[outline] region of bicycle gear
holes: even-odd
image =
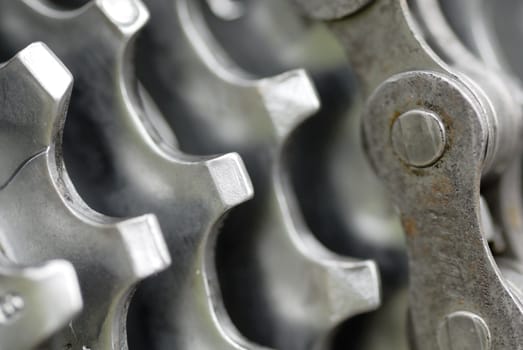
[[[14,150],[10,154],[5,152],[0,155],[0,161],[7,165],[1,169],[13,171],[9,177],[5,176],[0,203],[0,225],[2,229],[0,243],[7,259],[18,264],[37,264],[53,259],[65,259],[72,263],[78,275],[84,305],[82,313],[71,322],[68,328],[54,338],[59,347],[120,349],[126,345],[125,328],[127,303],[134,285],[141,280],[165,268],[170,261],[159,227],[154,216],[146,215],[126,220],[103,216],[89,208],[79,197],[69,179],[62,160],[61,134],[73,80],[69,72],[43,44],[34,44],[27,47],[1,68],[0,77],[2,107],[0,111],[2,142],[6,148]],[[60,314],[60,307],[67,307],[67,299],[62,306],[56,306],[56,312]]]
[[[204,26],[198,1],[145,1],[150,8],[152,21],[141,39],[140,51],[148,53],[142,60],[142,81],[175,130],[184,130],[178,137],[180,145],[200,154],[237,151],[242,155],[253,179],[256,196],[253,201],[231,213],[222,229],[227,237],[226,256],[229,266],[222,274],[228,289],[226,293],[226,306],[238,317],[233,319],[249,337],[276,348],[301,349],[323,341],[336,325],[350,316],[376,308],[379,303],[379,283],[374,262],[347,259],[334,255],[319,244],[305,226],[289,189],[284,147],[293,131],[302,121],[316,112],[319,103],[310,80],[304,71],[296,70],[272,78],[256,79],[241,71],[230,62],[220,48],[213,42]],[[340,295],[346,295],[342,302]]]

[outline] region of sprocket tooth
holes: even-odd
[[[238,154],[234,153],[230,153],[219,157],[216,157],[205,162],[220,198],[225,211],[230,209],[252,198],[254,194],[251,182],[242,160]]]
[[[26,162],[45,151],[56,135],[57,125],[61,121],[57,116],[65,111],[72,84],[72,76],[48,49],[43,43],[36,43],[29,46],[20,52],[0,68],[0,84],[4,92],[4,99],[0,132],[0,147],[11,151],[3,153],[0,157],[2,164],[0,168],[0,186],[5,187],[12,178],[23,167]],[[25,112],[22,116],[20,110]]]
[[[319,98],[311,80],[307,73],[303,70],[294,70],[277,76],[260,80],[257,84],[259,90],[268,114],[272,121],[278,137],[283,140],[292,133],[295,128],[300,125],[303,121],[312,116],[319,110],[320,106]]]
[[[115,228],[121,239],[121,247],[123,247],[126,258],[123,262],[130,267],[131,276],[136,283],[145,278],[161,271],[171,264],[171,259],[160,228],[157,218],[153,215],[144,215],[117,223]],[[143,234],[147,232],[147,237]]]
[[[336,324],[342,322],[348,317],[376,309],[380,306],[381,298],[381,289],[374,286],[380,286],[379,272],[375,263],[371,261],[365,261],[345,262],[341,264],[336,260],[328,269],[327,279],[326,283],[332,307],[331,323]]]
[[[22,267],[8,263],[2,263],[0,270],[0,348],[5,349],[31,350],[67,325],[81,310],[83,304],[77,277],[74,269],[68,261],[53,260],[39,266]]]
[[[67,346],[106,349],[120,349],[126,346],[125,329],[127,303],[136,282],[165,268],[169,263],[165,245],[161,238],[158,223],[150,216],[127,220],[104,216],[90,209],[77,194],[68,177],[63,164],[60,139],[69,97],[71,78],[70,73],[44,45],[36,44],[18,54],[24,59],[22,75],[33,74],[40,84],[28,85],[9,85],[0,90],[0,123],[7,119],[13,123],[12,128],[25,127],[24,122],[31,119],[35,125],[25,135],[29,138],[33,130],[36,140],[43,129],[53,137],[41,138],[43,151],[24,164],[1,191],[0,206],[1,246],[8,260],[23,264],[35,264],[58,258],[70,261],[78,273],[84,304],[84,311],[72,321],[70,327],[56,335],[52,340],[60,349]],[[46,102],[54,108],[44,109],[35,115],[32,96],[49,86],[63,86],[61,96],[56,91],[49,93]],[[16,110],[3,109],[3,104],[8,104],[10,97],[18,94],[24,98]],[[0,70],[0,81],[6,75],[15,82],[18,77],[8,70]],[[48,67],[41,62],[53,61],[48,69],[56,69],[53,75],[40,72]],[[16,145],[18,140],[10,140]]]
[[[108,23],[116,28],[123,36],[131,36],[144,26],[149,19],[149,13],[141,0],[96,0],[94,7],[102,12],[107,17]]]
[[[27,70],[27,74],[23,74],[23,78],[27,79],[39,85],[42,92],[46,94],[49,98],[41,97],[45,105],[50,104],[56,109],[61,110],[65,108],[66,100],[64,96],[67,98],[70,94],[73,82],[73,78],[70,72],[66,68],[47,47],[44,43],[37,42],[29,45],[12,59],[5,64],[4,69],[12,69],[18,74],[22,74],[21,69]],[[55,121],[50,121],[49,124],[53,125]],[[21,80],[21,76],[19,76],[18,80]],[[34,89],[36,94],[40,94]]]
[[[172,3],[175,10],[169,9],[172,19],[160,21],[162,25],[171,28],[177,26],[175,33],[180,32],[191,38],[192,49],[200,61],[201,71],[197,76],[203,74],[202,80],[211,75],[211,80],[215,80],[211,88],[221,88],[247,97],[253,105],[265,110],[264,117],[266,122],[271,123],[279,142],[284,142],[286,137],[302,122],[316,113],[320,106],[319,98],[311,79],[304,70],[295,70],[283,73],[279,75],[262,79],[252,79],[248,73],[242,71],[229,61],[225,53],[218,45],[209,45],[212,35],[201,30],[201,18],[197,18],[194,7],[198,7],[198,4],[189,4],[181,0],[177,0]],[[253,123],[251,115],[246,111],[244,118]],[[233,101],[237,98],[231,93],[232,97],[227,97]],[[196,94],[192,97],[198,99],[200,95]],[[175,57],[171,57],[175,61],[179,60]]]
[[[253,190],[241,159],[233,153],[212,157],[196,157],[187,155],[172,147],[175,138],[157,130],[156,112],[132,74],[132,44],[137,33],[124,35],[114,34],[113,25],[107,23],[106,18],[87,16],[93,9],[88,5],[72,12],[38,10],[24,2],[0,1],[0,36],[9,34],[11,45],[18,45],[27,40],[42,38],[68,66],[76,77],[64,142],[67,168],[79,192],[89,205],[102,213],[119,216],[132,216],[150,212],[156,214],[162,227],[173,262],[170,269],[157,275],[137,290],[131,311],[141,308],[146,310],[145,314],[129,319],[144,323],[137,327],[144,332],[133,332],[135,336],[145,335],[147,349],[262,349],[243,338],[233,327],[222,304],[218,282],[214,275],[214,243],[222,219],[230,208],[250,198]],[[20,26],[29,28],[21,38],[13,33]],[[84,127],[88,127],[92,137],[82,138]],[[5,15],[15,21],[1,22]],[[101,168],[102,172],[91,175],[92,170]],[[121,252],[112,248],[106,248],[117,255]],[[91,157],[92,152],[99,152],[99,157]],[[88,157],[83,148],[90,150]],[[101,165],[99,160],[109,159]],[[134,271],[142,270],[135,266]]]
[[[215,44],[205,25],[196,1],[181,1],[148,0],[151,22],[141,37],[141,49],[149,54],[140,61],[147,72],[141,75],[144,84],[175,128],[180,125],[186,132],[177,136],[180,145],[204,153],[237,151],[246,161],[257,194],[251,206],[231,213],[223,227],[228,249],[226,258],[231,266],[237,266],[222,272],[228,283],[225,298],[231,302],[226,304],[241,331],[256,336],[256,340],[277,348],[302,349],[324,339],[341,320],[358,313],[375,309],[379,303],[380,287],[374,263],[369,261],[357,262],[336,256],[321,246],[306,227],[287,183],[285,156],[290,133],[306,118],[312,116],[319,106],[317,95],[309,79],[303,71],[297,70],[267,79],[254,79],[231,62],[221,48]],[[332,296],[343,294],[348,298],[354,295],[354,303],[340,303],[334,311]],[[263,332],[272,334],[270,339],[264,338],[256,324],[265,324]],[[180,104],[187,113],[179,115]],[[234,294],[232,286],[242,291]],[[236,239],[239,232],[243,235],[241,240]],[[249,281],[249,288],[245,288],[245,281]]]

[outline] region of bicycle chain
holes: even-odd
[[[344,257],[327,249],[307,225],[327,213],[310,219],[311,211],[301,201],[317,197],[298,195],[292,167],[303,124],[322,108],[314,82],[303,68],[265,75],[289,62],[270,40],[259,43],[270,67],[262,67],[264,59],[239,52],[257,43],[222,44],[205,14],[208,9],[220,20],[232,23],[250,15],[250,2],[223,0],[101,0],[66,2],[55,0],[0,0],[0,58],[8,61],[0,67],[0,257],[0,347],[7,349],[266,349],[328,349],[343,320],[378,308],[381,297],[377,267],[373,261]],[[508,9],[502,4],[487,15],[483,0],[459,5],[445,0],[291,0],[310,20],[324,22],[343,48],[358,79],[357,92],[366,101],[361,116],[364,150],[376,174],[387,188],[399,212],[406,240],[409,265],[409,340],[413,349],[523,349],[523,241],[519,237],[523,224],[521,192],[521,86],[513,72],[519,69],[513,44],[499,20]],[[365,226],[353,225],[354,241],[365,246]],[[261,31],[247,23],[246,34],[261,38],[280,29]],[[253,67],[253,73],[233,62],[236,56]],[[353,191],[379,197],[379,190]],[[466,12],[472,19],[459,19]]]

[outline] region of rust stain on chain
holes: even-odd
[[[442,176],[436,176],[433,180],[430,186],[430,192],[424,196],[425,200],[432,205],[440,207],[442,206],[446,206],[450,203],[452,195],[455,191],[455,187],[452,182],[448,177]]]
[[[416,223],[415,219],[414,219],[410,217],[402,217],[402,224],[406,233],[408,237],[413,237],[417,236],[418,232],[417,224]]]

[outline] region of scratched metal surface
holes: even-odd
[[[101,350],[330,350],[523,349],[523,255],[522,144],[523,124],[522,3],[517,0],[287,0],[0,0],[0,349]]]

